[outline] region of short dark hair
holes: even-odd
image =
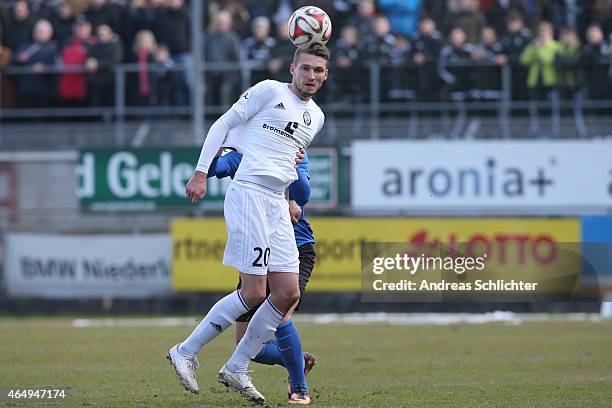
[[[322,58],[329,62],[330,54],[328,48],[324,45],[316,43],[308,48],[297,48],[294,54],[293,63],[296,64],[302,54],[308,54],[317,56]]]

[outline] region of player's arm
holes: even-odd
[[[215,157],[212,162],[207,174],[207,178],[216,177],[220,179],[227,177],[233,178],[238,168],[242,158],[242,154],[236,151],[232,151],[222,156]]]
[[[289,196],[290,200],[295,200],[298,205],[302,206],[306,205],[310,198],[310,192],[311,194],[309,179],[309,162],[307,154],[305,154],[304,158],[297,168],[296,171],[297,171],[298,179],[292,183],[289,187]]]
[[[221,147],[229,131],[235,127],[247,121],[258,112],[273,95],[273,89],[266,80],[257,84],[242,94],[237,102],[211,126],[205,139],[195,171],[187,185],[186,192],[187,196],[195,203],[204,197],[206,190],[206,179],[209,172],[211,164]]]

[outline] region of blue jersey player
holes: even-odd
[[[310,403],[306,381],[306,376],[313,367],[316,361],[315,356],[310,353],[302,353],[301,341],[293,320],[291,319],[277,327],[275,338],[267,342],[262,350],[253,360],[259,363],[273,365],[277,364],[285,367],[289,374],[290,383],[288,391],[289,403],[306,405]],[[289,186],[289,203],[291,216],[294,227],[295,238],[299,253],[299,278],[300,300],[310,278],[315,263],[314,236],[310,224],[304,216],[304,207],[310,199],[309,168],[308,155],[304,153],[304,158],[297,168],[298,179]],[[223,155],[216,157],[211,164],[207,177],[223,178],[228,177],[233,178],[241,162],[242,154],[233,150]],[[255,310],[255,309],[239,317],[236,322],[236,342],[240,341]]]

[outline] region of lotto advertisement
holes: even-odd
[[[598,285],[597,271],[605,277],[606,270],[603,265],[582,274],[585,262],[582,256],[581,239],[592,234],[594,220],[587,220],[584,228],[580,219],[532,219],[522,218],[488,219],[368,218],[356,219],[315,217],[311,219],[313,230],[317,231],[316,268],[309,285],[309,292],[363,292],[368,299],[383,301],[416,301],[428,299],[422,296],[430,291],[425,278],[432,278],[432,294],[452,296],[454,292],[444,290],[443,273],[451,279],[448,286],[472,289],[465,278],[489,285],[481,294],[470,291],[470,300],[519,300],[522,291],[528,286],[530,298],[579,295],[582,285]],[[202,220],[181,219],[172,223],[173,261],[173,288],[184,291],[219,291],[232,289],[236,284],[236,277],[231,268],[224,267],[218,260],[223,254],[226,229],[222,219]],[[422,277],[423,289],[412,292],[401,288],[413,279]],[[606,249],[595,249],[596,244],[590,244],[591,259]],[[468,262],[454,267],[453,262]],[[427,269],[425,260],[430,260],[431,264]],[[556,288],[550,281],[560,283]],[[591,296],[600,296],[590,291]]]

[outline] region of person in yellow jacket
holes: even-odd
[[[531,101],[530,105],[531,127],[532,132],[538,136],[548,135],[540,132],[538,114],[538,105],[537,101],[547,98],[549,99],[552,116],[551,125],[552,136],[558,135],[559,129],[559,96],[556,87],[558,84],[558,73],[555,64],[555,59],[557,55],[561,50],[561,46],[554,38],[553,25],[547,22],[541,22],[538,27],[538,36],[525,48],[520,57],[520,62],[528,68],[527,82],[526,84],[529,91]]]

